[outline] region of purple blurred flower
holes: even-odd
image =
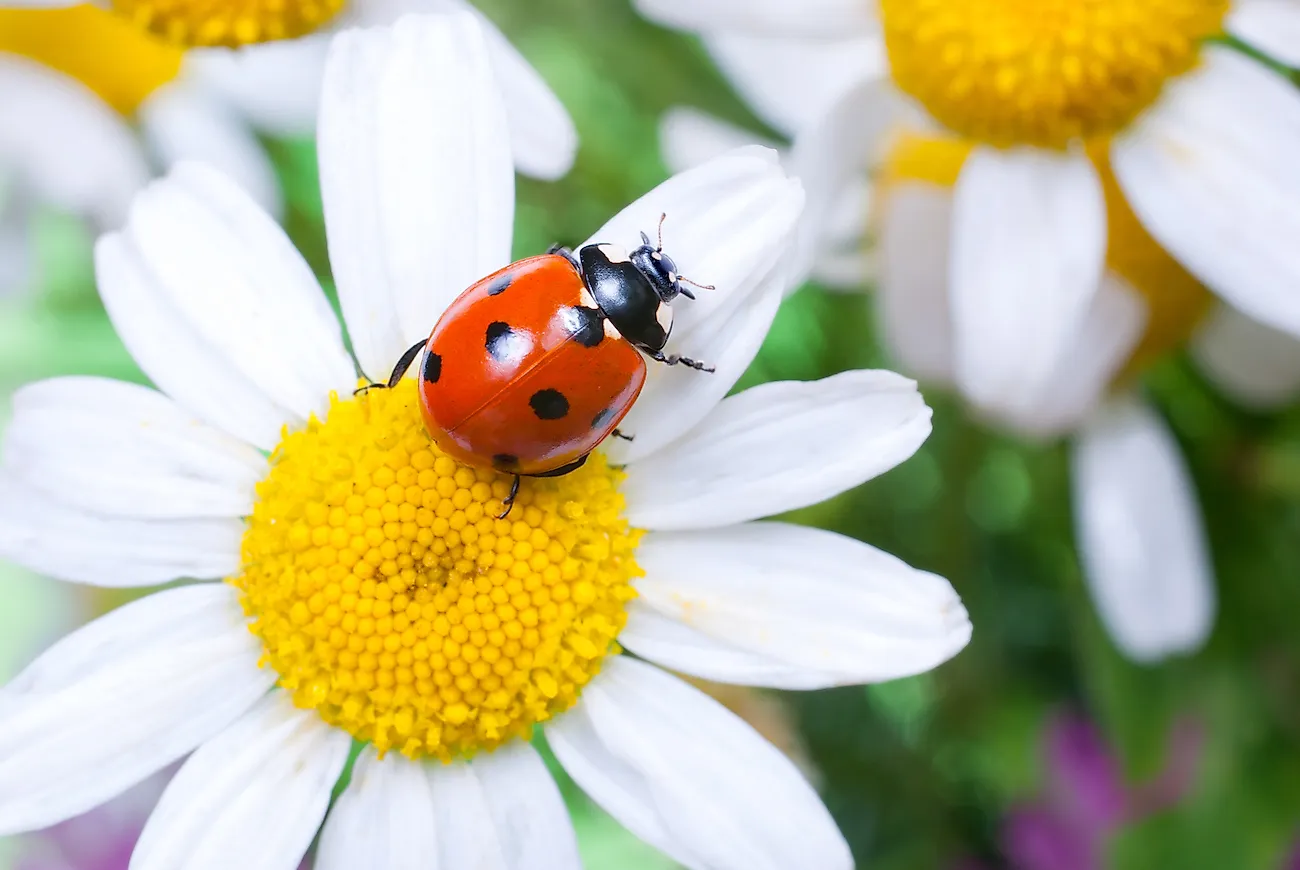
[[[1182,799],[1192,786],[1200,753],[1201,740],[1200,729],[1188,721],[1177,725],[1171,739],[1170,754],[1163,771],[1155,778],[1141,785],[1126,785],[1114,754],[1090,721],[1074,715],[1062,715],[1053,720],[1045,734],[1046,788],[1039,800],[1013,808],[1005,819],[1001,836],[1003,851],[1015,870],[1095,870],[1104,866],[1105,852],[1110,839],[1119,828],[1167,808]]]

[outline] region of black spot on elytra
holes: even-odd
[[[518,457],[511,454],[495,454],[492,460],[493,466],[499,470],[504,470],[508,471],[518,467]]]
[[[485,345],[486,349],[493,359],[499,362],[508,362],[515,361],[523,357],[531,346],[531,342],[526,334],[518,331],[501,321],[493,321],[487,328],[485,338]]]
[[[546,420],[554,420],[563,418],[569,412],[569,403],[565,396],[557,390],[548,388],[538,391],[532,395],[529,401],[531,407],[538,418]]]
[[[513,274],[507,273],[495,278],[486,290],[488,296],[493,296],[501,294],[510,286],[513,281]]]
[[[591,428],[596,429],[603,428],[613,418],[613,409],[607,408],[598,413],[592,420]]]
[[[563,309],[561,313],[566,329],[578,343],[585,347],[597,347],[605,337],[603,322],[603,314],[599,309],[578,306]]]
[[[422,371],[423,379],[429,383],[437,383],[441,374],[442,361],[440,355],[431,351],[426,353]]]

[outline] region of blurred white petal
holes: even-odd
[[[1120,398],[1108,404],[1080,433],[1071,456],[1076,530],[1085,577],[1102,621],[1117,647],[1134,661],[1149,662],[1200,649],[1212,629],[1216,607],[1212,573],[1198,500],[1179,448],[1166,424],[1151,410],[1132,398]]]
[[[723,30],[706,37],[705,43],[717,64],[752,110],[763,120],[779,131],[792,136],[823,115],[839,95],[859,82],[885,79],[888,70],[882,39],[876,35],[837,34],[832,39],[797,39],[786,35],[756,36]]]
[[[1062,154],[1036,149],[1002,151],[978,146],[964,164],[953,195],[952,254],[950,284],[956,379],[968,401],[992,411],[1012,405],[1024,394],[1037,391],[1046,383],[1085,317],[1100,284],[1106,246],[1106,215],[1100,180],[1085,153]]]
[[[1204,284],[1251,318],[1300,337],[1300,181],[1300,92],[1284,77],[1228,47],[1206,46],[1200,67],[1168,84],[1159,102],[1113,145],[1113,168],[1127,198],[1149,232]]]
[[[325,33],[301,38],[261,43],[234,50],[223,48],[196,48],[186,52],[181,78],[193,82],[233,107],[250,123],[262,132],[281,137],[311,136],[315,132],[324,64],[331,37]]]
[[[1278,409],[1290,404],[1300,395],[1300,341],[1296,337],[1261,324],[1225,305],[1216,308],[1193,339],[1191,349],[1194,358],[1207,377],[1230,397],[1245,407],[1262,410]]]
[[[259,142],[242,117],[225,104],[205,93],[187,80],[181,79],[157,89],[136,111],[142,131],[153,153],[164,167],[171,167],[183,161],[197,161],[214,167],[235,182],[267,212],[278,219],[283,214],[283,200],[274,168]]]
[[[669,27],[706,33],[734,31],[754,35],[835,38],[876,32],[878,25],[873,5],[858,0],[695,0],[635,0],[635,6],[643,15]]]
[[[659,128],[661,149],[665,163],[671,172],[678,173],[694,168],[734,150],[748,145],[755,144],[776,149],[778,145],[760,134],[743,129],[692,107],[680,106],[669,109],[660,120]]]
[[[70,212],[90,216],[106,229],[116,227],[125,217],[132,195],[147,181],[149,173],[139,142],[124,119],[80,82],[21,57],[0,52],[0,92],[5,110],[0,113],[0,162],[40,199]]]

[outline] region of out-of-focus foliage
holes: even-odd
[[[934,409],[934,435],[916,457],[881,479],[788,518],[850,534],[951,579],[970,611],[975,638],[959,657],[930,675],[878,686],[786,695],[782,699],[801,735],[825,798],[855,852],[859,866],[882,870],[1005,866],[999,845],[1006,812],[1043,790],[1043,728],[1063,708],[1095,721],[1130,779],[1141,780],[1162,768],[1175,721],[1191,719],[1204,730],[1198,773],[1182,803],[1123,829],[1111,845],[1113,867],[1248,870],[1280,867],[1300,827],[1300,452],[1300,410],[1264,418],[1241,412],[1217,396],[1185,360],[1175,359],[1149,373],[1144,387],[1174,428],[1193,470],[1215,558],[1220,610],[1210,645],[1192,658],[1150,668],[1127,663],[1110,644],[1085,594],[1072,539],[1065,450],[1060,445],[1030,446],[985,431],[944,394],[926,393]],[[761,130],[693,40],[637,19],[624,0],[481,0],[480,4],[544,75],[572,113],[582,140],[573,173],[556,184],[520,179],[515,253],[535,254],[554,241],[578,243],[618,209],[665,177],[655,130],[663,110],[684,103]],[[7,391],[33,378],[76,372],[140,380],[94,294],[89,238],[74,222],[48,213],[39,230],[43,281],[30,295],[0,300],[0,387]],[[875,335],[869,295],[838,295],[810,285],[788,299],[743,386],[779,379],[812,379],[855,367],[889,366]],[[328,286],[327,258],[311,142],[269,142],[289,202],[288,229]],[[647,870],[671,866],[566,786],[590,870]],[[5,583],[6,611],[29,588]]]

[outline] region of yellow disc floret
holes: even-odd
[[[301,37],[314,32],[327,23],[342,9],[343,0],[109,0],[112,8],[141,28],[176,45],[237,47],[250,44]]]
[[[108,11],[91,5],[59,8],[0,8],[0,51],[24,56],[78,80],[123,114],[132,114],[147,97],[178,74],[183,54],[181,50],[152,38]]]
[[[1106,208],[1107,232],[1106,267],[1142,297],[1147,315],[1145,331],[1120,377],[1131,375],[1164,354],[1184,345],[1210,308],[1213,296],[1158,243],[1138,220],[1114,176],[1109,160],[1109,142],[1101,139],[1088,149],[1102,186]],[[901,187],[920,183],[950,190],[957,184],[963,166],[976,144],[969,140],[909,134],[897,137],[884,161],[878,188],[884,207],[876,210],[888,220],[888,196]]]
[[[274,453],[242,542],[243,572],[230,580],[238,589],[269,664],[300,707],[315,709],[323,719],[384,752],[394,748],[411,757],[461,758],[529,734],[532,726],[571,707],[606,655],[617,650],[614,640],[625,623],[632,578],[641,574],[634,557],[639,535],[622,517],[621,475],[597,453],[578,471],[558,478],[526,479],[509,518],[498,520],[511,478],[488,470],[469,468],[442,454],[423,429],[414,383],[408,379],[393,390],[375,390],[358,398],[333,399],[327,418],[286,435]]]
[[[1166,80],[1195,66],[1200,41],[1220,33],[1229,0],[879,0],[892,77],[899,87],[920,101],[935,118],[959,134],[996,146],[1027,145],[1062,148],[1072,140],[1115,133],[1155,100]]]

